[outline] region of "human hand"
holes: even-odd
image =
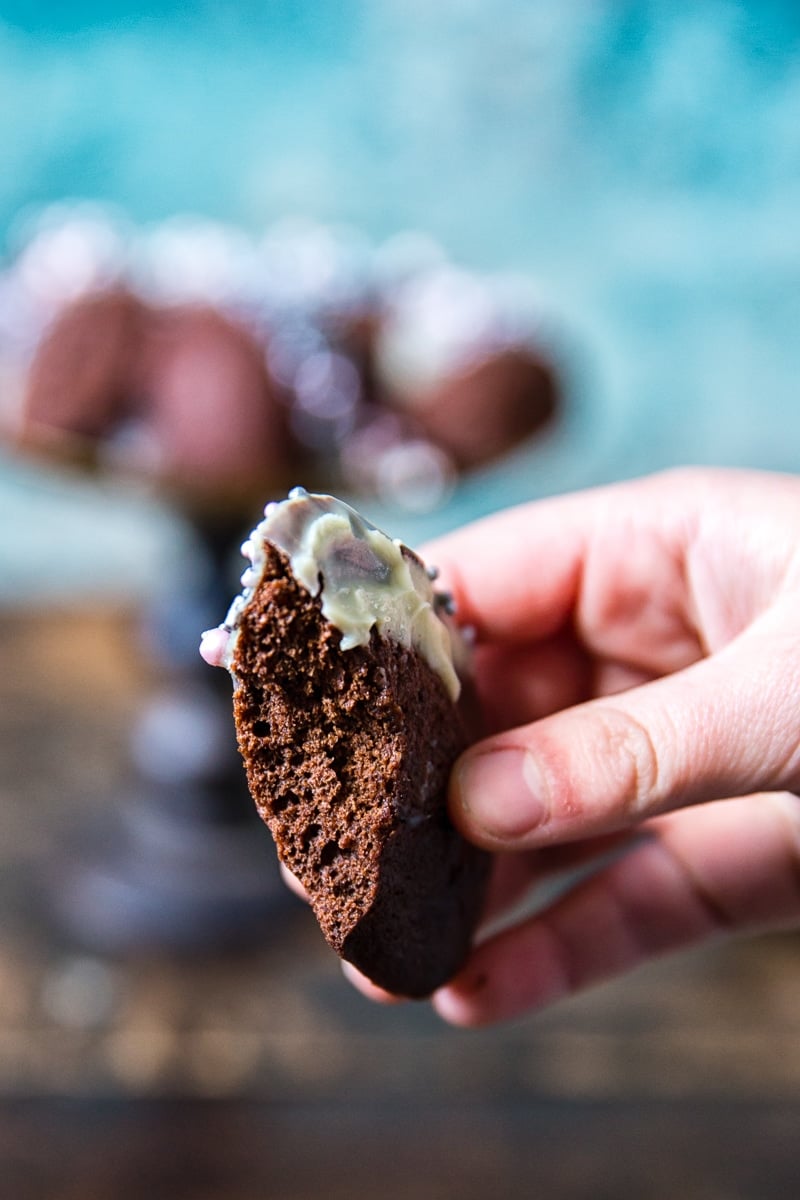
[[[745,472],[685,470],[511,509],[450,535],[424,551],[455,595],[461,620],[477,631],[476,680],[493,734],[464,753],[452,776],[451,816],[468,838],[498,854],[486,918],[495,921],[546,875],[615,852],[598,871],[543,911],[480,941],[460,974],[433,998],[439,1014],[456,1024],[477,1026],[537,1008],[590,984],[626,971],[647,958],[721,933],[782,927],[800,920],[800,799],[800,679],[800,478]]]

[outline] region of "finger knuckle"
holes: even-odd
[[[610,765],[620,785],[619,799],[628,817],[634,819],[655,809],[662,791],[662,768],[655,739],[649,727],[631,713],[615,706],[604,704],[598,708],[597,715],[600,719],[609,756]]]

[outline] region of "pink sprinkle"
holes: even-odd
[[[208,665],[220,667],[224,666],[224,657],[230,635],[228,630],[221,626],[204,632],[201,639],[200,650],[201,655]]]

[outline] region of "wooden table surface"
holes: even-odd
[[[659,963],[534,1017],[481,1033],[449,1030],[422,1004],[374,1007],[348,988],[307,911],[292,903],[279,910],[259,945],[229,955],[107,957],[62,934],[45,897],[67,840],[107,810],[129,770],[126,737],[150,680],[132,652],[131,620],[124,612],[6,613],[0,621],[0,1200],[244,1199],[373,1198],[469,1199],[537,1196],[559,1200],[768,1200],[800,1196],[800,938],[788,935],[722,945]]]

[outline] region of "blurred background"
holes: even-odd
[[[286,1197],[377,1195],[590,1197],[794,1197],[800,1080],[797,940],[779,937],[688,955],[501,1030],[466,1035],[443,1029],[422,1005],[376,1010],[347,989],[308,915],[279,889],[268,837],[253,823],[231,742],[228,694],[195,657],[199,630],[221,619],[237,577],[236,547],[266,499],[297,483],[345,492],[372,518],[412,542],[509,503],[689,461],[797,470],[800,350],[800,11],[786,0],[699,0],[693,5],[566,0],[561,5],[507,0],[273,0],[191,5],[156,0],[30,4],[15,0],[0,7],[0,1182],[12,1197]]]

